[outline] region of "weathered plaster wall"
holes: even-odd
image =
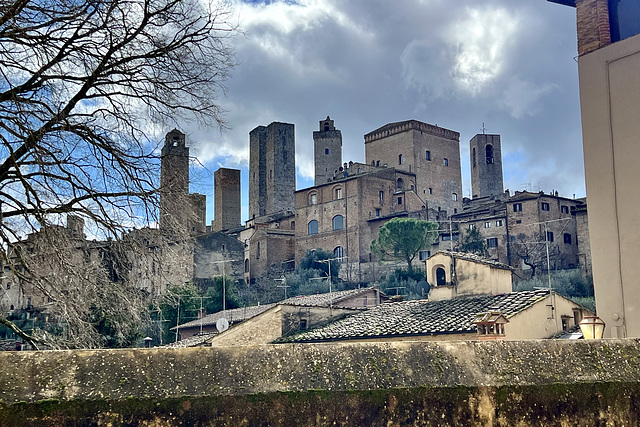
[[[424,342],[279,345],[226,348],[27,352],[0,354],[0,426],[49,425],[243,425],[298,426],[351,425],[447,425],[484,426],[637,425],[640,401],[640,340],[604,340],[595,342],[545,341],[430,343]]]

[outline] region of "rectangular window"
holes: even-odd
[[[381,209],[377,208],[375,211],[375,213],[376,217],[380,217],[381,215]]]
[[[552,232],[547,232],[547,241],[552,242],[554,241],[554,233]]]
[[[567,244],[571,244],[572,242],[572,235],[569,233],[564,233],[564,243]]]
[[[513,206],[513,211],[516,212],[521,212],[522,210],[522,203],[514,203]]]
[[[432,194],[433,191],[432,188],[429,188],[428,190],[428,194]]]
[[[379,201],[382,203],[384,199],[384,191],[379,191]]]
[[[450,241],[451,239],[451,235],[449,234],[443,234],[441,237],[442,241]]]
[[[423,261],[430,257],[430,251],[428,250],[423,250],[419,252],[419,258],[422,262]]]
[[[403,164],[403,158],[402,154],[399,154],[398,159],[398,164],[401,165]]]
[[[550,210],[550,206],[549,203],[545,202],[542,202],[541,205],[541,209],[544,211],[548,211]]]
[[[522,220],[516,220],[516,224],[521,224],[522,222]]]
[[[491,238],[487,239],[487,247],[491,248],[495,248],[498,247],[498,239],[496,238]]]
[[[431,160],[430,151],[426,151],[426,157],[425,155],[426,160],[430,161]]]
[[[475,224],[469,224],[468,227],[469,230],[473,230],[475,228]]]
[[[342,197],[342,189],[340,188],[336,188],[335,191],[335,198],[333,199],[341,199]]]
[[[443,164],[444,166],[448,166],[448,159],[446,158],[443,159]]]
[[[398,197],[397,201],[398,205],[402,205],[402,197]]]
[[[328,155],[329,153],[329,149],[327,148],[325,148],[325,155]]]
[[[316,205],[317,203],[317,193],[316,195],[315,193],[310,195],[310,202],[312,205]]]
[[[564,214],[568,214],[569,212],[569,207],[564,205],[562,206],[561,207],[561,212]]]
[[[491,226],[491,222],[485,222],[484,225],[485,228],[490,228]]]
[[[503,220],[496,220],[496,226],[503,226]]]

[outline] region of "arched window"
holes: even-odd
[[[330,129],[330,127],[328,123],[325,123],[324,126],[324,131],[329,131]]]
[[[314,205],[318,204],[317,203],[317,193],[314,192],[309,194],[309,204]]]
[[[329,148],[325,148],[325,155],[328,155],[329,153]]]
[[[311,220],[308,224],[308,234],[310,235],[317,234],[318,232],[318,221],[316,220]]]
[[[248,273],[249,271],[249,259],[245,259],[244,265],[245,273]]]
[[[333,217],[332,224],[333,230],[340,230],[344,228],[344,217],[341,215],[337,215]]]
[[[442,285],[446,285],[446,273],[444,268],[442,267],[437,267],[436,272],[436,285],[438,286]]]
[[[453,201],[457,201],[457,193],[452,193],[452,199]]]
[[[472,164],[474,168],[476,165],[476,149],[475,146],[472,150]]]
[[[344,256],[344,249],[342,246],[338,246],[334,249],[333,254],[335,258],[343,258]]]
[[[488,144],[487,146],[486,144],[486,163],[489,164],[493,164],[494,162],[493,153],[493,149],[492,145]]]
[[[402,178],[398,178],[397,181],[397,189],[400,190],[404,189],[404,182]]]

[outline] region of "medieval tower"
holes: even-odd
[[[503,193],[503,180],[500,135],[488,134],[482,133],[473,137],[470,142],[470,156],[472,187],[472,198],[475,198],[499,195]]]
[[[185,211],[184,206],[187,201],[189,192],[189,149],[185,143],[185,134],[176,129],[166,133],[165,143],[161,151],[161,182],[160,205],[160,228],[165,230],[173,228],[179,224],[184,224],[185,216]]]
[[[224,231],[241,226],[241,213],[240,170],[235,169],[219,168],[214,174],[214,194],[215,198],[213,231]]]
[[[160,228],[178,233],[200,234],[206,231],[206,196],[198,193],[189,194],[189,150],[185,142],[185,134],[176,129],[168,132],[165,138],[165,143],[161,151],[161,179],[160,202]]]
[[[415,187],[399,179],[396,186],[398,191],[413,191],[422,200],[427,211],[445,211],[446,215],[456,214],[462,207],[462,184],[460,158],[459,133],[454,131],[415,120],[409,120],[385,125],[365,135],[365,153],[366,163],[373,166],[391,167],[415,174]]]
[[[315,175],[314,185],[320,185],[326,183],[342,165],[342,135],[340,130],[335,129],[334,122],[328,115],[325,120],[319,122],[319,131],[313,131],[314,147],[314,153]]]
[[[294,193],[296,189],[295,170],[295,147],[294,124],[274,122],[267,127],[259,126],[250,132],[249,203],[249,213],[250,219],[282,211],[293,211],[295,207],[295,198]]]

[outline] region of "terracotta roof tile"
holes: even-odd
[[[473,321],[477,314],[492,308],[499,308],[507,319],[549,295],[547,290],[532,291],[516,292],[501,295],[474,297],[430,302],[426,300],[420,300],[382,304],[376,307],[342,319],[320,328],[281,338],[275,341],[279,343],[290,342],[311,342],[401,336],[449,334],[454,333],[472,333],[477,330]]]

